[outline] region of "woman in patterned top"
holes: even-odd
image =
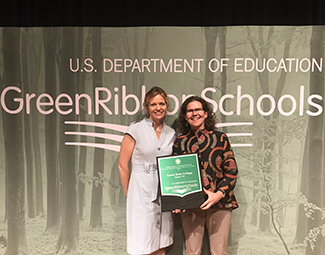
[[[180,155],[190,153],[197,153],[199,157],[202,182],[207,199],[199,208],[187,210],[174,210],[173,213],[181,213],[182,225],[185,239],[186,255],[201,254],[202,240],[204,233],[205,224],[209,233],[210,249],[211,255],[226,255],[232,210],[238,207],[233,191],[236,183],[237,173],[237,166],[230,143],[226,134],[215,130],[216,121],[212,108],[202,97],[192,96],[183,102],[180,110],[179,119],[179,128],[182,134],[174,141],[173,152],[174,155]]]

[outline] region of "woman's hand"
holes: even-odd
[[[215,193],[205,189],[206,188],[203,188],[204,192],[208,195],[208,199],[199,207],[203,210],[206,210],[210,208],[220,200],[223,198],[223,193],[220,191],[218,191]]]
[[[171,212],[174,213],[179,213],[184,212],[187,210],[175,209]]]

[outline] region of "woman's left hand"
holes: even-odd
[[[177,213],[175,214],[179,213],[184,212],[187,210],[175,209],[171,211],[173,212],[171,213]]]
[[[215,204],[221,199],[223,198],[223,193],[220,191],[218,191],[215,193],[205,189],[206,188],[203,188],[204,192],[208,195],[208,199],[199,207],[203,210],[206,210],[213,206]]]

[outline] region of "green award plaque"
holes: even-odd
[[[184,209],[199,208],[204,201],[204,195],[202,187],[200,171],[197,154],[186,154],[177,156],[157,157],[157,164],[159,173],[160,189],[162,200],[162,211],[170,211],[176,209]]]

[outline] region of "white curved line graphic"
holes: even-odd
[[[251,144],[231,144],[232,147],[250,147],[253,145]]]
[[[75,145],[81,146],[85,146],[89,147],[100,148],[113,151],[119,152],[120,150],[120,146],[118,145],[101,144],[93,143],[87,143],[71,142],[65,142],[65,145],[72,145],[77,146]]]
[[[100,127],[117,131],[125,133],[128,128],[128,126],[124,125],[113,124],[107,123],[91,122],[87,122],[69,121],[65,121],[65,124],[82,125],[90,126],[95,127]]]
[[[101,133],[82,132],[65,132],[66,135],[79,135],[84,136],[95,137],[107,139],[116,141],[121,142],[123,138],[123,136],[121,135],[117,135]]]
[[[113,124],[107,123],[91,122],[79,121],[65,121],[65,124],[80,125],[95,127],[99,127],[124,133],[128,130],[128,126],[124,125]],[[64,133],[67,135],[76,135],[94,137],[107,139],[119,142],[121,142],[123,138],[123,135],[118,135],[102,133],[90,132],[68,132],[68,131]],[[84,146],[98,148],[119,152],[121,146],[117,145],[103,144],[96,143],[74,142],[66,142],[65,145]],[[220,127],[239,126],[253,125],[253,122],[230,122],[226,123],[220,123],[216,124],[216,127]],[[229,137],[252,136],[252,133],[227,133],[228,138]],[[232,147],[251,147],[253,144],[238,143],[236,144],[232,144]]]
[[[251,136],[254,134],[250,133],[227,133],[227,136],[230,137],[247,136]]]
[[[221,127],[236,126],[242,126],[249,125],[253,125],[253,122],[233,122],[229,123],[218,123],[217,122],[216,127]]]

